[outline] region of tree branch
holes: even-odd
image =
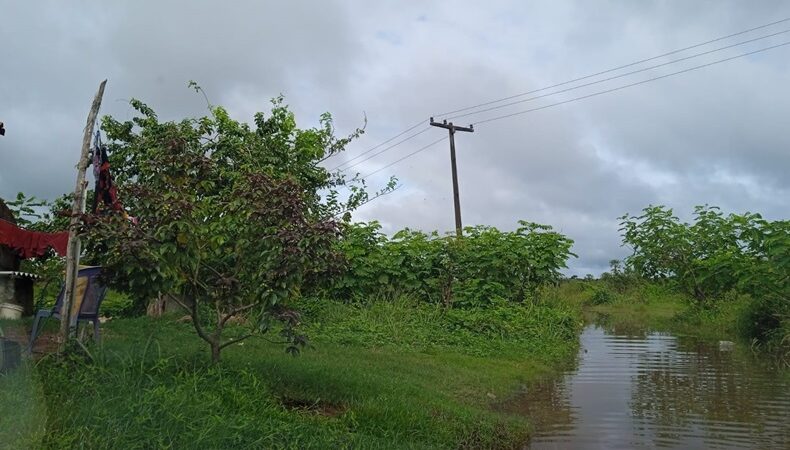
[[[186,304],[176,297],[171,294],[166,294],[169,298],[173,300],[186,311],[191,311],[191,307]]]
[[[193,326],[200,337],[208,343],[213,344],[214,342],[211,338],[205,331],[202,327],[199,322],[199,316],[197,306],[197,302],[193,300],[189,306],[171,294],[167,294],[167,296],[175,301],[181,306],[189,311],[192,318]]]
[[[224,326],[227,321],[232,317],[238,314],[246,311],[255,307],[258,304],[249,304],[244,306],[236,308],[230,311],[219,323],[221,327]]]
[[[244,335],[236,339],[232,339],[220,345],[219,348],[220,350],[230,345],[237,343],[246,339],[253,336],[255,334],[250,333],[245,335]]]
[[[369,203],[379,198],[391,194],[399,189],[404,185],[398,185],[398,186],[393,188],[393,189],[381,192],[354,206],[355,207],[348,208],[333,215],[336,218],[346,213],[356,209]]]
[[[200,337],[211,344],[214,344],[215,342],[205,331],[202,327],[199,322],[199,316],[196,301],[192,308],[192,317],[193,325],[197,332]]]
[[[211,270],[213,272],[219,277],[224,278],[224,275],[222,274],[214,268],[207,264],[202,262],[199,262],[199,265]]]

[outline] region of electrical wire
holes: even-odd
[[[417,123],[413,125],[405,130],[380,143],[375,146],[368,149],[362,153],[351,159],[343,163],[330,170],[333,171],[339,167],[360,157],[372,151],[377,149],[386,144],[411,131],[424,123],[426,121],[422,120]],[[319,161],[319,163],[339,154],[341,153],[336,153],[326,157]]]
[[[559,102],[539,107],[513,113],[493,117],[483,120],[475,122],[474,126],[545,109],[605,94],[614,92],[635,86],[704,68],[774,49],[790,45],[790,40],[782,43],[711,62],[674,72],[605,90]],[[360,178],[367,178],[419,153],[449,138],[446,136],[432,142],[370,173]]]
[[[424,146],[411,153],[388,164],[360,178],[364,179],[369,177],[404,160],[421,152],[449,138],[447,136],[443,136],[443,137]]]
[[[633,83],[602,91],[543,106],[490,118],[473,123],[478,125],[515,116],[549,108],[617,91],[631,87],[662,79],[700,69],[729,61],[763,52],[785,46],[790,44],[790,40],[782,43],[745,53],[700,65]]]
[[[347,166],[340,169],[342,166],[346,165],[349,161],[345,163],[338,165],[329,171],[333,171],[338,169],[346,171],[387,151],[395,147],[428,131],[432,127],[428,126],[422,130],[407,137],[400,141],[385,148],[380,151],[373,154],[357,162]],[[363,156],[364,154],[358,155]]]
[[[628,72],[610,77],[552,92],[536,96],[483,109],[453,116],[447,118],[444,120],[451,120],[492,111],[527,102],[595,85],[658,68],[725,50],[790,32],[790,28],[782,31],[740,42],[715,49],[695,54],[663,63]]]
[[[379,198],[383,197],[392,193],[398,190],[404,186],[400,184],[394,188],[378,194],[357,205],[354,209],[346,209],[337,213],[332,216],[336,218],[348,212],[351,212]]]
[[[726,35],[643,59],[619,66],[530,91],[520,93],[474,105],[434,115],[433,117],[441,117],[472,110],[528,95],[578,82],[623,69],[710,44],[790,21],[790,18],[784,18],[769,23]],[[426,121],[421,120],[408,128],[345,162],[334,167],[330,171],[340,169],[344,171],[372,158],[370,157],[351,165],[347,165],[376,150],[415,129]],[[643,69],[620,76],[612,77],[597,82],[589,83],[584,85],[511,103],[507,105],[500,105],[501,108],[583,87],[641,72],[650,69]],[[731,45],[723,48],[680,59],[673,62],[677,62],[751,42],[787,32],[787,30],[781,32]],[[374,156],[380,155],[417,136],[412,135],[378,152]],[[451,117],[448,120],[497,109],[498,107]],[[341,153],[337,153],[324,158],[321,162]],[[671,63],[660,64],[651,68],[657,68]],[[417,134],[421,134],[431,128],[426,128]]]
[[[489,101],[475,105],[446,112],[434,115],[434,117],[441,117],[482,107],[509,100],[527,95],[581,81],[647,62],[689,50],[737,36],[790,21],[790,18],[785,18],[773,22],[734,33],[668,52],[662,54],[591,74],[545,87]]]

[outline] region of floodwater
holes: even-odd
[[[625,331],[599,324],[587,326],[581,336],[581,350],[575,367],[556,379],[528,387],[508,402],[507,409],[530,416],[537,427],[529,449],[632,449],[655,448],[688,449],[790,449],[790,377],[754,358],[748,350],[728,348],[729,346],[676,337],[666,333],[631,329]]]

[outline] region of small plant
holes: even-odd
[[[592,289],[592,294],[590,298],[590,303],[595,306],[609,304],[614,300],[614,295],[607,289],[605,287],[593,286]]]

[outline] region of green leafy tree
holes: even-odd
[[[649,206],[638,216],[624,215],[621,219],[623,244],[633,248],[633,254],[626,259],[626,268],[645,278],[656,280],[669,280],[696,299],[700,306],[721,298],[731,291],[750,294],[753,299],[746,322],[749,336],[766,341],[790,342],[790,220],[769,221],[754,213],[724,215],[717,207],[696,206],[693,224],[683,223],[672,214],[672,210],[662,206]]]
[[[686,226],[680,222],[671,209],[660,206],[651,206],[644,208],[641,215],[635,216],[625,215],[619,218],[621,222],[621,230],[624,245],[630,246],[633,252],[627,260],[627,264],[644,277],[657,280],[667,279],[673,277],[683,277],[690,268],[691,244]]]
[[[161,122],[151,108],[137,100],[131,102],[140,115],[125,123],[105,116],[102,126],[108,137],[113,171],[123,205],[134,220],[118,214],[102,214],[86,217],[86,229],[89,255],[109,270],[113,284],[140,299],[149,299],[162,292],[188,310],[198,336],[209,344],[213,361],[219,361],[221,349],[269,328],[270,320],[279,319],[284,323],[282,334],[289,344],[288,350],[296,352],[305,339],[293,330],[299,315],[284,306],[285,300],[333,272],[342,258],[333,248],[342,228],[337,218],[368,199],[364,187],[351,183],[351,195],[344,201],[339,201],[338,187],[350,185],[340,174],[331,174],[317,164],[323,158],[341,151],[361,130],[344,139],[335,137],[330,115],[322,115],[319,128],[298,129],[294,116],[278,97],[270,114],[257,113],[253,126],[231,119],[224,109],[212,106],[210,116],[176,122]],[[246,332],[229,339],[222,336],[231,318],[242,314],[255,319]]]
[[[26,228],[30,228],[36,224],[45,222],[50,217],[47,213],[47,209],[50,205],[47,201],[39,199],[34,196],[28,196],[22,192],[18,192],[15,199],[5,203],[14,214],[17,224],[21,227]]]
[[[763,342],[775,343],[779,347],[784,347],[786,362],[790,360],[790,220],[764,222],[760,230],[751,241],[750,251],[754,256],[754,263],[749,265],[748,269],[739,273],[738,282],[738,289],[750,294],[755,300],[746,317],[746,334]]]

